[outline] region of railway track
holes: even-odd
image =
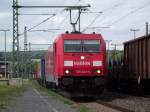
[[[128,95],[119,93],[109,92],[108,91],[98,97],[92,98],[85,97],[85,99],[83,96],[81,97],[72,98],[72,95],[67,92],[63,92],[59,93],[61,95],[71,100],[77,104],[79,105],[83,105],[87,107],[87,108],[92,111],[88,111],[91,112],[139,112],[143,111],[150,112],[150,98],[149,96],[145,97],[141,97],[133,96]]]
[[[91,100],[92,99],[84,99],[84,102],[83,100],[77,101],[75,101],[75,103],[80,104],[85,106],[91,110],[90,112],[92,111],[93,112],[135,112],[126,108],[124,108],[120,106],[113,104],[109,103],[106,101],[99,100],[95,99]]]
[[[134,112],[134,111],[124,108],[123,108],[119,106],[113,105],[109,103],[99,100],[98,100],[95,102],[106,107],[111,108],[118,111],[125,112]]]
[[[67,93],[69,92],[59,91],[59,94],[67,98],[72,100],[74,102],[79,105],[83,105],[90,109],[91,110],[93,111],[91,112],[101,112],[103,107],[103,111],[110,112],[134,112],[134,111],[124,108],[120,106],[114,105],[110,103],[109,103],[106,101],[98,100],[95,98],[90,98],[86,97],[88,98],[80,97],[72,98],[71,94]],[[92,108],[95,106],[96,106],[96,108]]]

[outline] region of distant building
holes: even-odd
[[[9,62],[6,62],[6,66],[5,67],[5,62],[4,61],[0,61],[0,78],[6,77],[5,76],[5,69],[6,67],[6,72],[7,78],[9,73],[8,67],[9,65]]]

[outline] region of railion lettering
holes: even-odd
[[[74,62],[74,65],[79,66],[90,66],[90,62],[84,61],[80,61],[78,62]]]

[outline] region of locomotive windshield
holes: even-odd
[[[64,43],[64,51],[67,52],[82,52],[81,47],[81,40],[65,40]]]
[[[100,44],[99,40],[65,40],[64,43],[64,52],[100,52]]]
[[[100,52],[100,42],[97,40],[84,40],[83,45],[83,52]]]

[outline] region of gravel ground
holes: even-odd
[[[120,112],[122,111],[118,111],[111,108],[109,108],[100,104],[94,103],[83,103],[83,105],[85,105],[88,109],[89,107],[89,112]]]
[[[125,108],[125,109],[130,110],[136,112],[150,112],[150,97],[144,97],[132,96],[128,95],[115,92],[110,92],[106,91],[102,94],[101,94],[99,98],[96,98],[96,100],[99,100],[103,102],[108,103],[115,106]],[[119,112],[121,111],[113,109],[110,107],[108,107],[101,104],[96,103],[95,99],[94,101],[91,101],[88,99],[84,100],[82,100],[80,101],[79,99],[78,103],[79,103],[86,106],[90,111],[88,112]]]
[[[106,92],[105,93],[101,95],[99,99],[108,103],[113,104],[111,105],[116,105],[121,107],[124,108],[137,112],[150,112],[150,97],[141,97],[131,96],[119,93],[109,92],[108,91]]]
[[[64,103],[60,101],[55,99],[52,97],[43,96],[35,89],[31,88],[27,90],[23,95],[18,97],[17,99],[16,97],[16,103],[12,106],[8,107],[8,109],[1,111],[4,112],[76,112],[76,110],[72,108],[71,109],[71,105],[64,104]]]

